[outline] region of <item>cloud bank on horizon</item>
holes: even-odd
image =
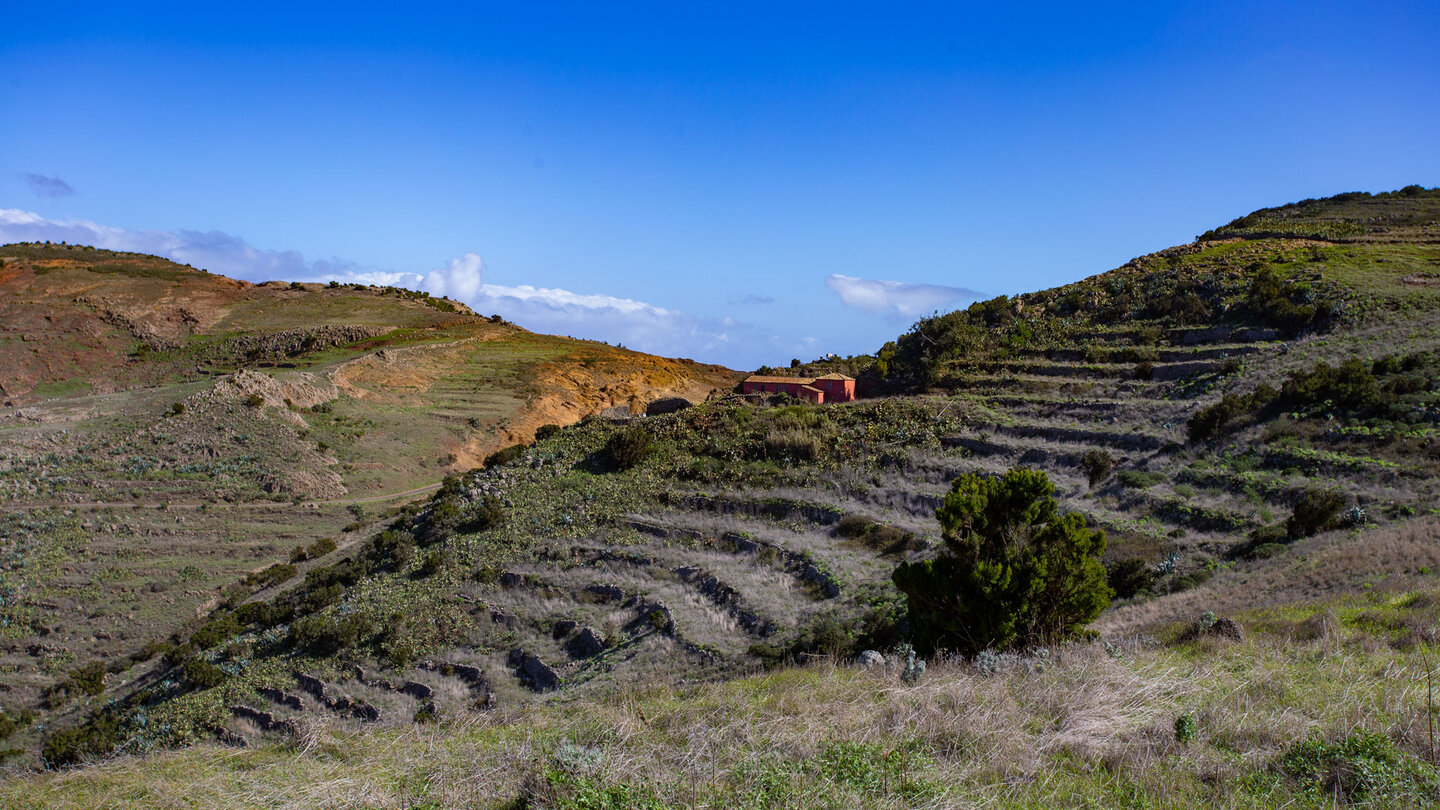
[[[647,352],[669,356],[686,356],[748,369],[775,362],[779,358],[814,353],[819,344],[813,337],[788,338],[733,319],[700,317],[633,299],[526,285],[509,286],[486,283],[485,266],[479,254],[467,253],[426,274],[371,269],[338,259],[312,261],[295,251],[269,251],[255,248],[239,237],[216,231],[134,231],[81,220],[56,221],[19,209],[0,209],[0,243],[46,241],[90,245],[104,249],[153,254],[247,281],[287,280],[348,282],[404,287],[462,301],[481,314],[497,314],[534,331],[600,340]]]
[[[911,320],[954,305],[965,300],[978,300],[983,294],[966,288],[940,285],[866,279],[838,274],[831,274],[825,278],[825,285],[838,296],[845,306],[865,312],[884,316],[893,321]]]

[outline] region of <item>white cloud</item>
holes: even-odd
[[[898,320],[922,316],[964,300],[975,300],[981,297],[980,293],[964,288],[939,285],[909,283],[858,278],[833,273],[825,278],[825,285],[839,296],[845,306]]]
[[[464,302],[481,314],[497,314],[532,331],[599,340],[646,352],[750,368],[814,351],[813,342],[785,337],[729,318],[700,317],[628,298],[527,285],[510,286],[485,283],[486,268],[479,255],[469,252],[426,274],[373,269],[340,260],[310,261],[297,251],[267,251],[253,247],[239,237],[216,231],[132,231],[83,220],[55,221],[21,210],[0,208],[0,243],[46,240],[158,255],[233,277],[254,281],[279,280],[323,281],[330,280],[423,290]]]

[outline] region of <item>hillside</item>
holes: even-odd
[[[5,667],[5,712],[40,711],[43,690],[79,664],[151,655],[155,644],[213,607],[221,590],[254,571],[296,557],[295,549],[346,546],[363,537],[382,512],[435,489],[446,474],[478,466],[488,454],[532,437],[543,424],[565,425],[609,407],[638,408],[657,398],[681,396],[699,400],[733,387],[736,376],[726,369],[645,355],[593,342],[534,334],[497,318],[477,317],[461,304],[390,287],[240,282],[153,257],[72,246],[27,244],[0,247],[0,381],[0,554],[0,666]]]
[[[807,806],[800,784],[825,801],[876,806],[994,800],[1021,806],[1050,800],[1072,785],[1106,805],[1121,791],[1143,806],[1179,778],[1179,805],[1278,806],[1331,784],[1284,764],[1309,734],[1338,745],[1352,737],[1398,772],[1394,805],[1423,805],[1435,773],[1420,761],[1425,693],[1413,685],[1433,644],[1439,428],[1440,191],[1408,189],[1384,195],[1350,195],[1274,208],[1080,282],[926,319],[869,358],[848,360],[874,398],[842,406],[721,399],[661,416],[584,420],[447,481],[440,491],[293,567],[278,566],[229,589],[208,616],[85,690],[84,674],[51,668],[67,699],[55,726],[16,734],[58,764],[213,740],[256,748],[233,761],[263,762],[287,736],[330,750],[363,741],[423,740],[444,751],[470,742],[557,759],[555,768],[509,767],[473,799],[592,807],[653,794],[658,805],[774,785],[754,806]],[[996,673],[975,662],[950,662],[912,691],[885,676],[816,668],[761,676],[759,671],[804,661],[847,661],[863,649],[891,650],[905,638],[904,604],[889,577],[897,562],[933,555],[939,533],[933,512],[956,476],[1019,466],[1047,471],[1062,505],[1107,532],[1106,564],[1118,598],[1094,626],[1104,641],[1009,661]],[[972,721],[1013,729],[1014,770],[973,764],[995,742],[977,730],[948,732],[934,715],[958,710],[979,693],[995,711]],[[693,759],[664,772],[632,765],[602,778],[563,759],[582,749],[642,760],[664,739]],[[381,764],[431,792],[380,788],[393,802],[456,802],[447,771],[398,757]],[[756,730],[853,711],[884,718],[883,751],[858,724],[792,737]],[[708,719],[701,735],[675,698],[723,703],[759,725]],[[1246,638],[1180,636],[1205,611],[1240,618]],[[77,791],[123,789],[124,765],[46,783]],[[1205,730],[1198,749],[1167,743],[1166,729],[1190,706]],[[1346,670],[1377,674],[1350,703],[1319,685],[1342,683]],[[707,733],[741,747],[706,778]],[[211,747],[142,767],[187,767]],[[358,756],[337,766],[335,779],[377,763]],[[221,783],[254,785],[216,766]],[[587,726],[590,705],[611,713]],[[1264,678],[1230,680],[1248,668]]]

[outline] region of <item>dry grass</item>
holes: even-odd
[[[1388,734],[1404,750],[1417,752],[1425,746],[1423,671],[1418,654],[1313,641],[1295,644],[1264,637],[1241,644],[1163,648],[1132,641],[1122,650],[1093,645],[1060,649],[1045,657],[1005,658],[1000,673],[983,674],[963,662],[938,662],[914,687],[902,684],[897,666],[866,671],[827,665],[787,670],[721,684],[624,690],[604,700],[502,712],[436,726],[361,730],[311,723],[291,742],[269,741],[247,750],[200,746],[145,758],[128,757],[73,772],[16,777],[0,787],[0,803],[7,807],[375,807],[489,807],[524,798],[534,806],[583,807],[666,806],[805,807],[1104,806],[1284,806],[1306,798],[1272,766],[1289,745],[1313,735],[1334,739],[1363,729]],[[1176,742],[1171,726],[1182,711],[1197,715],[1201,735],[1189,746]],[[1420,805],[1421,796],[1402,796],[1390,806]]]
[[[1286,553],[1267,560],[1250,561],[1218,573],[1213,579],[1191,590],[1114,608],[1101,617],[1096,626],[1104,633],[1123,634],[1169,622],[1190,620],[1205,610],[1226,614],[1259,606],[1302,602],[1360,590],[1414,587],[1427,579],[1422,572],[1440,570],[1440,517],[1428,517],[1365,529],[1356,534],[1351,530],[1333,532],[1293,544]]]

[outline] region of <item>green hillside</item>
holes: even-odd
[[[50,670],[57,704],[46,725],[15,730],[16,747],[57,764],[199,744],[194,750],[24,780],[9,788],[13,800],[159,802],[181,790],[176,774],[201,773],[210,796],[251,795],[256,806],[303,804],[316,784],[374,806],[694,806],[726,800],[745,806],[1077,805],[1274,807],[1344,802],[1426,807],[1437,797],[1424,677],[1436,652],[1440,398],[1440,190],[1408,189],[1384,195],[1347,195],[1256,212],[1199,239],[1064,287],[986,302],[922,321],[871,357],[845,360],[872,397],[845,406],[722,398],[663,415],[591,417],[452,477],[432,496],[223,590],[210,610],[97,681],[78,656]],[[897,564],[935,556],[941,539],[934,512],[957,477],[1016,467],[1046,471],[1062,507],[1107,534],[1105,561],[1115,598],[1086,642],[969,660],[937,660],[923,677],[902,680],[892,652],[907,639],[906,603],[890,579]],[[867,648],[892,655],[887,667],[860,672],[849,663]],[[463,771],[475,758],[499,763],[471,781]]]

